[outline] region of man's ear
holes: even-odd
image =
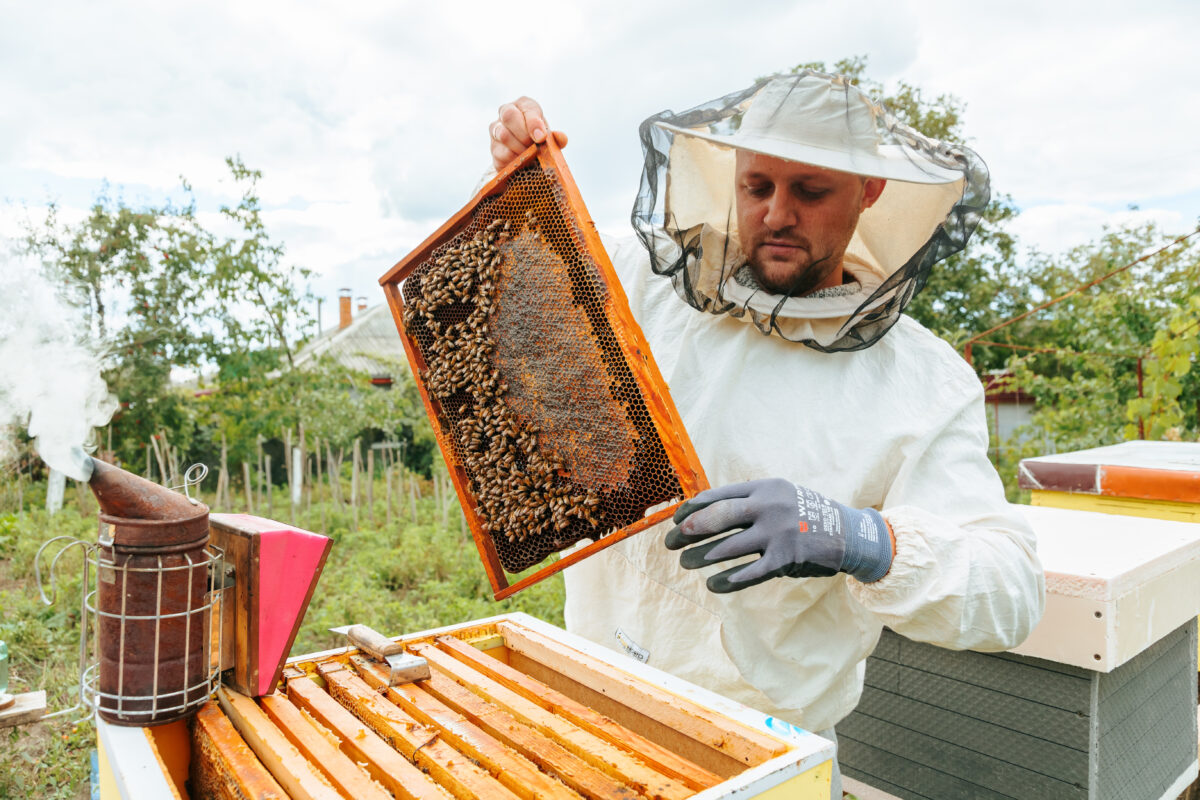
[[[863,203],[862,207],[864,210],[872,206],[878,199],[886,185],[886,179],[876,178],[868,178],[864,183]]]

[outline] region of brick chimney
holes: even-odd
[[[339,330],[344,329],[350,325],[352,321],[352,312],[351,289],[347,288],[343,288],[339,290]]]
[[[357,312],[361,314],[363,312],[367,309],[367,300],[365,296],[359,296],[357,299]]]

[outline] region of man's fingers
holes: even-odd
[[[707,588],[714,593],[728,593],[751,587],[779,576],[779,569],[768,569],[762,558],[745,565],[740,565],[711,576],[706,581]]]
[[[499,120],[516,140],[526,148],[532,143],[545,141],[549,128],[546,123],[543,111],[537,102],[527,97],[522,97],[512,103],[507,103],[499,107]]]
[[[513,153],[518,154],[524,151],[531,144],[527,141],[522,141],[519,136],[515,134],[501,121],[493,122],[491,130],[491,138],[494,143],[499,143]]]
[[[490,150],[493,160],[493,165],[497,172],[504,168],[508,164],[520,154],[513,151],[500,142],[493,139]]]
[[[729,536],[724,539],[720,539],[695,545],[684,550],[680,555],[679,562],[681,567],[691,570],[704,567],[713,563],[708,558],[709,552],[724,542]]]
[[[563,148],[566,146],[568,139],[567,135],[561,131],[554,131],[553,134],[555,141],[559,148]]]
[[[521,113],[524,119],[524,128],[528,133],[532,142],[540,143],[545,141],[549,128],[545,121],[544,114],[539,104],[529,97],[523,96],[513,103]]]
[[[762,554],[766,544],[762,541],[762,529],[755,525],[743,530],[687,548],[680,555],[680,563],[684,568],[693,569],[735,559],[740,559],[752,554]]]
[[[749,496],[751,489],[751,483],[736,483],[706,490],[685,501],[678,507],[673,516],[673,521],[680,524],[691,515],[719,501],[734,498],[744,498]]]
[[[664,543],[668,549],[674,550],[708,538],[716,534],[748,526],[756,519],[752,509],[746,498],[734,498],[715,502],[691,514],[667,533]]]
[[[714,545],[707,552],[705,556],[708,563],[716,563],[746,556],[754,553],[763,554],[767,546],[768,534],[762,525],[756,523],[747,528],[715,541]]]

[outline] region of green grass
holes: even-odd
[[[551,577],[501,602],[494,601],[479,554],[469,533],[460,528],[461,511],[453,507],[445,530],[426,486],[425,497],[418,501],[417,522],[411,521],[406,508],[388,527],[383,500],[375,500],[375,525],[368,522],[364,509],[359,511],[359,530],[352,530],[352,515],[348,508],[340,511],[325,503],[326,528],[321,531],[321,509],[316,507],[297,516],[297,526],[331,535],[335,542],[292,652],[298,654],[343,645],[345,638],[328,633],[329,627],[362,622],[387,635],[396,635],[513,611],[523,611],[561,627],[564,593],[561,575]]]
[[[411,521],[407,496],[395,511],[390,526],[381,484],[375,488],[374,523],[360,506],[356,530],[352,511],[324,499],[298,513],[296,526],[332,536],[334,544],[291,653],[297,655],[346,644],[344,638],[327,632],[329,627],[362,622],[389,636],[520,610],[561,626],[564,593],[561,575],[556,575],[504,601],[495,602],[471,534],[462,532],[458,506],[451,506],[444,529],[427,481],[417,502],[417,521]],[[90,496],[67,490],[67,507],[53,517],[40,510],[0,513],[0,637],[10,645],[10,693],[47,689],[49,711],[72,706],[77,695],[80,558],[74,551],[58,565],[58,601],[48,608],[40,601],[33,574],[33,558],[40,544],[57,535],[70,535],[94,543],[97,530],[96,507]],[[0,731],[0,800],[89,798],[89,756],[96,743],[92,723],[61,719]],[[272,495],[272,518],[291,523],[291,510],[283,489]],[[25,504],[45,496],[37,487],[26,487]],[[240,495],[231,507],[213,511],[243,511]]]
[[[60,562],[57,603],[48,607],[40,601],[33,574],[33,558],[41,543],[58,534],[94,539],[97,521],[69,507],[52,518],[43,511],[0,515],[0,636],[10,647],[10,694],[46,689],[49,712],[73,706],[78,696],[78,668],[79,594],[81,559],[76,550]],[[90,751],[96,744],[92,723],[62,716],[51,721],[14,728],[0,728],[0,798],[89,798]]]

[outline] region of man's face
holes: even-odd
[[[842,258],[857,224],[860,213],[876,201],[886,182],[882,179],[864,177],[744,151],[738,151],[736,169],[736,196],[738,229],[742,247],[760,284],[771,292],[801,294],[840,284],[842,280]]]

